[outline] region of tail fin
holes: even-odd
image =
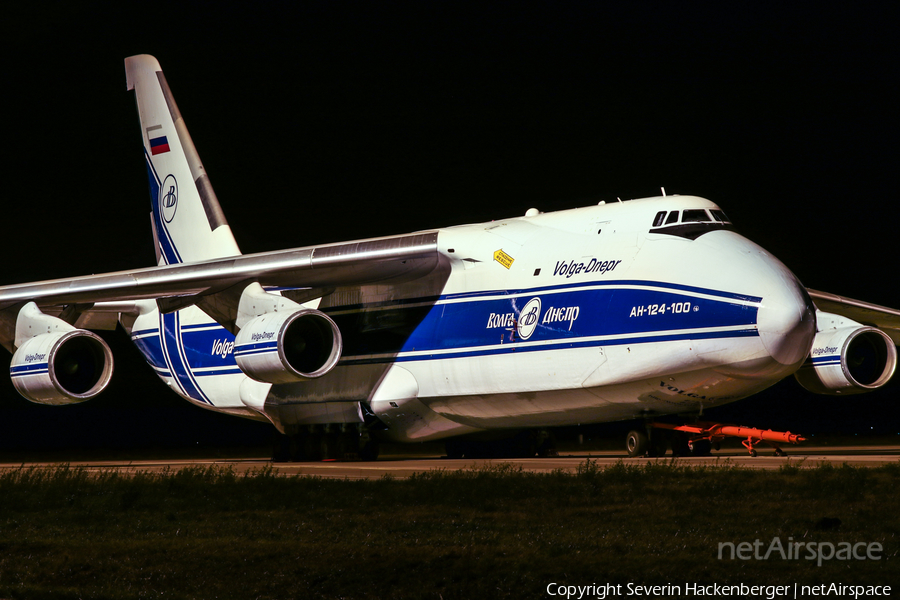
[[[153,232],[158,264],[193,262],[241,254],[226,220],[158,62],[153,56],[137,55],[125,59],[127,90],[135,90],[150,185]]]

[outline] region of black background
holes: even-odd
[[[720,203],[742,233],[780,257],[807,286],[890,306],[900,306],[896,277],[898,52],[897,13],[885,3],[804,3],[785,7],[775,3],[496,3],[486,6],[452,3],[267,3],[256,6],[205,2],[159,3],[113,8],[102,2],[54,3],[5,13],[3,230],[6,252],[1,281],[12,283],[148,266],[153,262],[146,177],[134,100],[125,88],[123,58],[145,52],[158,57],[243,253],[249,253],[515,216],[532,207],[548,211],[660,193],[698,194]],[[205,412],[168,393],[121,332],[107,336],[118,359],[111,389],[87,404],[60,408],[33,406],[17,395],[6,377],[0,393],[0,448],[168,446],[250,443],[268,436],[267,426]],[[874,394],[835,399],[806,394],[792,379],[717,415],[752,425],[812,432],[900,432],[896,383]]]

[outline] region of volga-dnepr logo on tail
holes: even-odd
[[[160,189],[160,212],[166,223],[171,223],[174,218],[177,209],[178,193],[177,181],[172,174],[167,176]]]

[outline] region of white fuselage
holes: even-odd
[[[386,437],[402,441],[426,440],[490,429],[566,425],[695,411],[749,396],[794,372],[808,355],[815,329],[815,311],[804,289],[787,268],[761,248],[733,231],[716,205],[700,197],[676,196],[622,202],[437,230],[442,264],[429,276],[409,282],[339,289],[322,299],[317,306],[337,323],[343,337],[343,355],[336,369],[321,377],[297,383],[273,385],[252,381],[234,365],[233,336],[195,307],[162,316],[154,309],[139,317],[131,334],[158,374],[183,396],[207,407],[246,416],[265,416],[284,431],[303,424],[362,421],[369,411],[387,425]]]

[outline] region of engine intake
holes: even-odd
[[[58,405],[78,403],[92,398],[104,390],[111,378],[113,370],[113,358],[111,350],[101,338],[89,331],[77,330],[47,333],[30,338],[23,342],[14,354],[10,367],[11,379],[17,391],[30,401],[41,404]]]
[[[814,339],[810,356],[794,377],[807,390],[815,393],[833,395],[862,393],[878,389],[887,383],[893,375],[897,364],[897,350],[891,338],[878,328],[859,326],[819,332]]]
[[[316,378],[326,374],[336,365],[341,356],[342,342],[340,331],[332,319],[320,311],[308,309],[291,312],[274,312],[261,315],[248,322],[236,336],[234,354],[236,362],[243,372],[253,379],[271,383],[287,383]]]

